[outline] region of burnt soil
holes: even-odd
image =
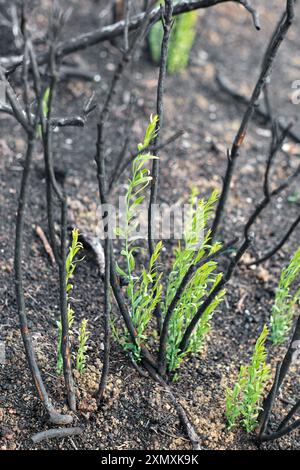
[[[97,387],[103,356],[103,288],[93,254],[87,250],[85,260],[79,266],[74,277],[73,305],[76,313],[75,332],[82,318],[89,319],[90,331],[88,369],[82,378],[76,375],[78,406],[75,422],[86,428],[82,436],[47,441],[34,445],[30,439],[33,434],[49,427],[43,408],[36,394],[26,363],[19,330],[13,279],[13,248],[15,219],[25,145],[24,136],[15,121],[6,115],[0,115],[1,128],[0,143],[0,246],[1,250],[0,283],[0,338],[6,344],[6,364],[0,367],[0,449],[190,449],[190,445],[165,392],[149,378],[141,377],[116,342],[112,344],[111,365],[105,402],[98,412],[93,395]],[[284,2],[269,0],[268,7],[256,0],[261,13],[262,31],[256,32],[249,16],[240,6],[226,4],[199,13],[198,32],[188,69],[180,74],[168,77],[166,83],[164,136],[168,136],[178,129],[185,129],[184,137],[161,152],[160,201],[186,201],[191,187],[196,186],[204,197],[220,186],[226,165],[226,149],[230,146],[245,108],[222,92],[214,79],[217,70],[230,81],[236,90],[249,96],[256,79],[266,42],[280,15]],[[299,186],[291,187],[267,209],[255,228],[256,238],[255,249],[246,254],[229,285],[226,301],[214,317],[206,346],[202,353],[186,361],[180,372],[179,381],[172,385],[175,395],[187,411],[201,439],[203,447],[209,449],[258,449],[253,436],[239,429],[228,432],[224,415],[225,388],[233,383],[240,366],[249,359],[254,343],[264,324],[268,323],[280,271],[298,245],[299,229],[279,253],[260,267],[249,269],[245,265],[255,254],[264,252],[274,244],[299,211],[300,197]],[[25,228],[24,259],[24,283],[27,312],[33,341],[47,388],[58,409],[67,412],[62,379],[55,376],[56,322],[59,310],[57,269],[52,266],[34,229],[36,223],[47,232],[45,185],[41,147],[37,144]],[[78,226],[93,233],[97,223],[98,192],[94,159],[97,115],[96,111],[83,129],[64,129],[55,134],[55,166],[67,173],[65,185]],[[128,122],[128,84],[130,79],[136,97],[130,134],[130,148],[135,149],[143,134],[149,115],[155,111],[155,98],[158,69],[150,62],[146,48],[123,81],[115,100],[107,133],[106,152],[109,170],[122,145]],[[261,196],[263,168],[270,141],[269,124],[254,118],[240,156],[222,229],[222,237],[227,240],[240,233],[247,216]],[[102,76],[98,84],[75,79],[59,82],[55,115],[78,113],[86,96],[95,88],[99,104],[103,103],[119,54],[116,44],[102,43],[83,52],[69,56],[68,60]],[[278,56],[270,90],[271,101],[276,114],[288,120],[297,117],[300,109],[291,103],[292,82],[300,76],[299,38],[300,28],[300,12],[298,4],[296,21]],[[111,21],[102,2],[72,0],[73,14],[63,33],[66,38]],[[276,404],[274,421],[278,420],[300,394],[299,369],[295,368],[291,373]],[[281,179],[294,168],[300,155],[300,146],[287,140],[273,179]],[[34,36],[42,38],[51,1],[33,2],[30,21]],[[300,449],[299,430],[273,443],[262,445],[262,449]],[[276,362],[284,353],[286,345],[276,349],[268,345],[273,374]],[[0,53],[13,52],[10,36],[3,30]],[[172,254],[167,242],[163,267],[168,271]],[[120,190],[124,189],[126,174],[120,180]],[[300,125],[294,127],[300,134]],[[117,185],[112,194],[117,195]]]

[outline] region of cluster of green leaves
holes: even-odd
[[[83,319],[80,326],[79,333],[79,344],[76,357],[76,369],[81,373],[83,373],[86,367],[87,351],[87,343],[89,336],[87,332],[87,325],[88,321],[87,319]]]
[[[83,247],[79,240],[79,233],[77,229],[72,229],[72,240],[66,260],[66,290],[68,302],[67,309],[67,313],[69,329],[69,334],[71,333],[74,320],[74,311],[71,306],[69,295],[73,287],[71,280],[78,263],[84,259],[77,259],[76,256]],[[80,325],[79,334],[79,345],[76,357],[76,367],[79,372],[83,372],[86,364],[86,355],[88,335],[86,331],[87,320],[84,319]],[[61,374],[63,367],[63,361],[61,352],[62,332],[62,325],[61,320],[57,321],[58,332],[57,355],[57,359],[56,370],[57,374]]]
[[[226,391],[226,416],[229,429],[233,428],[237,423],[238,419],[241,419],[242,425],[248,433],[252,432],[256,427],[258,423],[257,421],[265,389],[270,376],[270,367],[267,363],[267,354],[265,344],[269,331],[266,325],[263,330],[256,343],[250,365],[245,366],[241,366],[237,381],[232,389],[228,388]]]
[[[282,343],[286,338],[291,328],[295,310],[295,306],[299,303],[300,297],[300,287],[292,296],[291,292],[291,288],[300,270],[300,249],[299,247],[291,259],[287,267],[282,271],[280,279],[279,285],[276,291],[275,301],[272,309],[271,322],[271,341],[277,345]]]
[[[46,118],[48,114],[49,109],[48,102],[49,104],[50,89],[51,88],[47,87],[43,95],[42,100],[42,112],[44,117]],[[42,137],[42,127],[40,123],[38,126],[38,133],[39,137]]]
[[[182,14],[175,18],[170,37],[167,64],[167,71],[172,74],[182,71],[187,67],[192,46],[193,46],[196,34],[196,28],[198,13],[197,11],[193,11]],[[151,29],[149,35],[149,41],[151,57],[154,62],[159,63],[161,52],[161,47],[163,36],[163,27],[161,23],[156,23]]]
[[[190,340],[188,349],[182,354],[179,348],[185,329],[203,302],[203,300],[220,281],[222,277],[222,273],[216,274],[217,262],[209,261],[197,269],[185,289],[173,313],[169,327],[167,350],[167,361],[169,370],[174,371],[179,367],[183,359],[187,354],[200,352],[203,346],[205,337],[210,329],[210,321],[216,309],[224,297],[225,290],[221,291],[203,314]],[[218,197],[218,192],[214,191],[208,200],[198,199],[197,190],[192,190],[190,201],[190,210],[185,224],[184,239],[175,250],[175,259],[168,280],[163,310],[165,314],[181,282],[190,266],[199,263],[202,259],[218,250],[222,246],[217,242],[210,244],[211,230],[206,231],[207,223],[213,213],[216,201]]]
[[[113,325],[113,331],[124,348],[132,353],[137,362],[140,357],[140,345],[146,339],[145,332],[150,321],[156,306],[160,301],[162,289],[160,283],[161,275],[158,274],[154,268],[162,247],[162,242],[158,243],[156,246],[148,267],[142,267],[140,275],[136,274],[135,254],[141,250],[141,247],[137,245],[136,234],[139,222],[137,219],[139,213],[139,209],[145,198],[144,192],[151,180],[150,171],[147,167],[147,163],[153,159],[157,158],[147,151],[143,152],[151,143],[155,137],[159,118],[155,115],[150,117],[150,122],[147,128],[143,142],[138,145],[139,154],[134,159],[132,165],[132,176],[128,183],[128,187],[125,198],[125,214],[123,227],[119,226],[116,231],[118,236],[124,238],[124,247],[121,252],[124,260],[124,269],[117,264],[117,272],[124,279],[127,286],[126,292],[130,303],[130,314],[137,333],[136,340],[136,345],[132,344],[128,335],[126,332],[120,337]]]
[[[125,329],[121,335],[116,325],[112,322],[112,330],[115,337],[125,350],[129,351],[136,361],[140,361],[140,345],[146,342],[148,334],[147,329],[158,303],[164,316],[182,280],[190,266],[200,263],[201,259],[212,254],[221,248],[221,244],[217,242],[210,244],[211,231],[206,229],[208,221],[212,216],[218,196],[217,191],[213,192],[208,201],[198,199],[198,192],[193,189],[189,203],[190,209],[185,221],[184,239],[175,250],[175,259],[170,273],[168,277],[163,301],[162,296],[162,273],[158,273],[158,261],[162,247],[161,241],[156,246],[147,268],[140,269],[136,266],[135,255],[142,250],[134,236],[139,223],[137,219],[139,209],[145,198],[145,190],[152,179],[146,164],[155,157],[143,150],[147,148],[154,138],[157,127],[157,116],[152,116],[145,135],[144,142],[138,145],[139,154],[132,162],[132,176],[129,181],[125,199],[125,210],[124,225],[117,228],[117,235],[124,239],[124,246],[121,252],[124,261],[116,267],[118,274],[124,279],[126,286],[126,293],[130,303],[130,314],[137,333],[136,344],[132,343],[131,339]],[[169,326],[167,346],[167,361],[169,371],[175,371],[180,365],[186,354],[199,352],[203,346],[205,337],[210,329],[210,320],[224,297],[226,290],[222,290],[203,314],[190,340],[188,349],[184,354],[180,352],[179,346],[186,328],[206,297],[222,279],[222,273],[216,274],[217,262],[209,261],[200,266],[195,272],[188,283],[175,309]]]

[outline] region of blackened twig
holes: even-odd
[[[48,241],[46,236],[42,228],[38,225],[35,226],[35,231],[37,235],[41,240],[45,250],[49,257],[53,267],[55,264],[55,257],[51,246]]]
[[[42,106],[39,106],[44,149],[44,156],[46,175],[46,185],[47,201],[48,223],[50,238],[54,254],[59,270],[60,310],[62,331],[61,340],[61,353],[63,361],[63,370],[68,401],[71,410],[76,411],[76,401],[73,377],[72,373],[71,352],[69,337],[68,303],[67,294],[66,261],[67,255],[67,200],[65,192],[57,183],[53,167],[52,142],[53,129],[51,124],[53,104],[57,81],[57,75],[55,57],[56,24],[54,23],[52,32],[52,42],[50,46],[50,61],[49,65],[50,73],[49,96],[47,106],[48,110],[45,123]],[[59,201],[61,208],[60,247],[57,246],[54,224],[53,211],[53,190]],[[38,75],[37,70],[34,74]],[[41,95],[39,100],[42,100]]]
[[[72,421],[72,417],[67,415],[63,416],[55,410],[51,402],[43,382],[32,344],[28,326],[25,304],[23,285],[22,281],[23,277],[22,256],[24,221],[28,196],[28,188],[31,169],[33,149],[34,149],[34,135],[29,134],[27,147],[21,184],[17,214],[14,258],[15,284],[21,334],[25,349],[26,356],[36,389],[41,400],[49,414],[51,422],[57,424],[68,424]]]
[[[173,405],[176,410],[180,420],[185,429],[186,432],[191,442],[192,446],[194,450],[201,450],[200,439],[193,426],[186,412],[181,404],[177,400],[171,389],[168,385],[163,379],[157,372],[156,370],[151,367],[147,362],[144,365],[150,376],[159,384],[160,384],[167,393],[171,400]]]
[[[73,418],[68,415],[62,415],[56,411],[52,404],[45,387],[41,375],[40,370],[38,366],[29,331],[25,303],[23,284],[23,268],[22,264],[23,252],[23,239],[24,225],[29,188],[29,182],[32,164],[32,160],[38,124],[38,114],[33,122],[27,120],[27,125],[24,127],[27,133],[27,147],[18,202],[15,239],[14,262],[15,283],[16,295],[21,334],[24,345],[27,360],[37,392],[49,415],[51,422],[59,425],[70,424]],[[18,114],[17,106],[13,106],[15,96],[12,91],[11,107],[16,110],[16,119]],[[27,75],[25,72],[23,79],[27,80]],[[29,43],[26,36],[27,50]],[[28,87],[27,82],[24,87]],[[27,91],[25,94],[27,100]]]
[[[300,407],[300,400],[298,400],[287,415],[282,421],[280,424],[278,428],[278,432],[279,431],[286,427],[286,426],[293,416],[299,411]]]
[[[130,18],[131,4],[131,0],[125,0],[124,3],[124,49],[126,52],[129,48],[129,44],[128,35]]]
[[[69,428],[63,428],[51,429],[34,434],[31,438],[31,439],[35,444],[48,439],[59,438],[63,438],[69,436],[73,436],[81,434],[83,432],[83,428],[77,427],[73,427]]]
[[[104,303],[104,320],[105,324],[104,331],[104,355],[102,371],[101,376],[98,393],[98,401],[100,404],[103,399],[104,394],[106,386],[109,369],[110,353],[110,339],[111,335],[110,326],[110,313],[111,309],[110,302],[110,270],[111,254],[110,252],[111,248],[111,244],[109,238],[109,234],[110,233],[106,232],[105,247],[105,270],[104,293],[105,298]]]
[[[248,107],[251,101],[245,96],[239,93],[229,84],[227,80],[218,73],[217,73],[215,78],[218,85],[219,85],[220,89],[239,102],[244,105]],[[264,121],[268,122],[272,122],[272,116],[265,110],[259,105],[255,107],[254,112],[257,116],[261,117]],[[297,131],[290,129],[287,136],[296,143],[300,143],[300,135],[295,132]],[[284,129],[284,125],[279,122],[278,125],[279,128],[282,132]]]
[[[82,50],[107,40],[111,40],[124,34],[125,22],[121,21],[83,34],[59,43],[57,53],[60,58],[72,53]],[[249,9],[250,3],[242,0],[182,0],[174,6],[173,15],[176,16],[191,11],[209,8],[224,3],[236,3],[241,5],[249,11],[252,17],[254,25],[257,30],[257,12],[255,13]],[[3,58],[0,62],[6,69],[11,69],[14,71],[16,67],[22,63],[23,58],[21,55],[9,58]],[[138,29],[145,19],[145,11],[132,17],[128,25],[128,30],[133,31]],[[149,18],[149,22],[153,24],[161,20],[163,14],[159,6],[150,12]],[[44,64],[48,62],[48,53],[42,53],[38,58],[39,64]]]
[[[279,362],[276,367],[276,371],[275,376],[274,383],[270,392],[270,398],[268,402],[268,406],[265,406],[261,418],[261,423],[259,431],[259,435],[258,440],[260,441],[262,438],[266,433],[267,428],[269,421],[272,409],[277,393],[278,389],[278,385],[280,370],[281,366]]]
[[[229,192],[236,161],[239,155],[240,149],[244,141],[250,121],[253,115],[256,105],[268,79],[269,79],[272,69],[275,60],[279,49],[287,34],[293,22],[294,16],[294,0],[287,0],[286,7],[286,18],[283,24],[276,30],[276,34],[272,38],[272,43],[268,47],[268,54],[264,61],[259,77],[252,94],[250,102],[244,115],[239,129],[237,133],[230,151],[228,155],[228,160],[226,172],[224,179],[222,190],[217,207],[215,216],[212,227],[212,237],[215,237],[222,217]]]
[[[286,233],[282,238],[279,243],[276,244],[274,248],[269,251],[262,257],[252,262],[247,264],[247,266],[258,265],[266,261],[271,258],[283,247],[299,224],[300,224],[300,214],[294,221]]]
[[[300,315],[298,318],[292,338],[283,360],[280,365],[280,369],[277,378],[276,376],[272,388],[263,404],[262,425],[264,433],[260,433],[259,440],[262,442],[268,440],[274,440],[290,432],[300,425],[300,420],[295,421],[291,426],[284,427],[282,423],[286,424],[298,409],[296,404],[291,411],[287,416],[283,421],[276,432],[269,435],[267,434],[268,418],[272,410],[273,403],[288,372],[292,363],[295,350],[295,346],[300,340]]]
[[[153,142],[154,146],[158,146],[159,144],[160,133],[162,129],[163,123],[164,103],[163,105],[165,81],[167,69],[168,48],[169,44],[170,36],[173,24],[173,0],[165,0],[164,5],[164,10],[162,15],[163,35],[161,50],[158,82],[157,87],[157,92],[156,111],[158,118],[156,129],[156,134]],[[151,182],[150,197],[148,211],[148,239],[149,259],[152,256],[155,248],[154,243],[155,215],[155,211],[157,202],[159,170],[159,160],[157,152],[155,155],[157,158],[152,159]],[[159,304],[157,304],[154,311],[157,322],[157,329],[159,335],[162,327],[162,317]],[[157,270],[157,261],[154,264],[154,270]]]
[[[300,419],[298,419],[290,425],[275,432],[270,434],[265,434],[260,438],[260,442],[263,442],[272,441],[279,438],[284,436],[290,433],[300,427]]]
[[[172,17],[173,11],[173,0],[165,0],[164,12],[162,16],[163,30],[164,30],[161,50],[159,74],[157,89],[157,96],[156,111],[158,118],[156,129],[156,136],[153,143],[155,146],[159,145],[159,134],[162,128],[163,122],[163,114],[164,108],[163,104],[165,81],[167,65],[168,47],[173,21]],[[157,158],[152,161],[151,182],[151,188],[148,215],[148,240],[149,254],[151,258],[154,251],[154,241],[153,237],[154,225],[153,227],[154,221],[153,216],[157,199],[159,168],[159,159]]]

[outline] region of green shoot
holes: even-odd
[[[272,309],[271,322],[271,341],[277,345],[282,343],[287,337],[292,325],[296,305],[297,305],[300,299],[300,287],[293,296],[291,293],[291,287],[295,280],[300,270],[300,249],[299,247],[291,259],[289,265],[282,271],[278,288],[276,292],[275,301]]]
[[[84,372],[86,365],[86,361],[87,343],[89,336],[89,335],[86,330],[87,325],[88,321],[87,319],[83,319],[80,326],[79,333],[79,346],[77,351],[76,360],[76,368],[81,374]]]
[[[197,11],[193,11],[182,14],[175,18],[173,27],[170,38],[167,65],[167,69],[170,74],[177,73],[187,68],[191,49],[195,40],[197,19],[198,15]],[[161,45],[163,37],[163,28],[161,23],[157,23],[150,29],[149,39],[150,51],[152,59],[155,63],[160,63]]]
[[[47,87],[43,95],[42,100],[42,110],[43,116],[46,118],[48,116],[49,108],[48,104],[49,102],[50,89],[51,88]],[[38,133],[39,137],[42,137],[42,127],[40,123],[38,126]]]
[[[59,375],[62,373],[63,367],[63,360],[61,352],[62,331],[62,327],[61,320],[59,320],[58,322],[57,320],[58,334],[57,355],[56,373]],[[74,320],[74,312],[70,305],[71,304],[68,304],[67,315],[68,316],[69,332],[71,332],[72,327]]]
[[[69,292],[74,288],[70,281],[73,275],[77,265],[81,260],[74,259],[77,254],[83,247],[81,243],[78,240],[79,233],[77,229],[73,229],[72,234],[72,240],[71,245],[69,248],[69,252],[66,259],[66,290],[68,301],[67,312],[69,327],[69,333],[71,332],[71,328],[74,321],[74,312],[70,305],[69,298]],[[57,321],[58,333],[57,358],[56,370],[58,375],[62,372],[63,362],[61,351],[62,331],[62,327],[61,320]]]
[[[136,244],[133,236],[138,226],[136,219],[139,209],[145,197],[144,192],[151,180],[150,171],[146,166],[149,161],[157,157],[143,151],[151,142],[155,138],[158,120],[158,116],[151,116],[149,124],[147,128],[143,142],[138,145],[138,149],[141,153],[133,160],[132,167],[132,176],[129,182],[125,198],[125,214],[124,227],[118,227],[117,234],[124,238],[124,247],[121,253],[125,261],[126,268],[117,267],[117,272],[127,282],[127,288],[126,292],[130,302],[130,311],[133,323],[137,332],[136,345],[132,344],[127,334],[125,334],[125,339],[122,343],[124,348],[132,353],[134,358],[138,361],[141,357],[139,351],[141,343],[145,341],[146,337],[145,332],[150,321],[153,312],[160,299],[161,295],[160,276],[153,270],[162,248],[162,244],[158,243],[152,256],[147,270],[143,268],[140,276],[135,274],[136,270],[134,254],[142,249],[136,245]]]
[[[222,290],[212,303],[205,311],[190,341],[188,350],[182,355],[178,349],[185,329],[210,291],[220,282],[223,274],[214,274],[218,263],[211,261],[198,268],[188,284],[182,296],[173,313],[169,328],[167,350],[167,360],[169,372],[177,369],[187,354],[200,352],[204,344],[205,337],[210,329],[210,321],[214,313],[224,297],[226,290]],[[190,265],[196,264],[205,256],[211,254],[220,248],[220,243],[210,244],[210,230],[205,231],[208,221],[212,215],[218,194],[215,190],[207,201],[199,200],[197,192],[193,189],[189,203],[191,207],[184,236],[184,243],[179,245],[175,251],[175,260],[168,279],[165,302],[163,312],[165,313]],[[204,233],[203,239],[197,246],[200,233]]]
[[[69,252],[66,259],[66,291],[68,292],[73,289],[73,285],[70,283],[70,279],[71,279],[73,275],[77,265],[83,259],[76,260],[75,258],[77,254],[83,247],[82,243],[78,242],[79,233],[77,229],[73,229],[72,232],[72,242],[70,247],[69,248]]]
[[[265,344],[269,331],[266,325],[263,330],[256,343],[250,365],[246,366],[241,366],[237,382],[232,389],[226,389],[226,416],[229,429],[233,428],[237,423],[237,421],[240,417],[244,429],[249,433],[255,429],[258,423],[257,419],[261,408],[262,400],[266,385],[270,377],[270,367],[267,363],[267,354]]]

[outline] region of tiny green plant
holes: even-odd
[[[68,301],[67,311],[69,327],[69,333],[71,330],[71,328],[74,322],[74,311],[71,306],[69,296],[70,291],[73,289],[73,284],[71,283],[71,279],[73,275],[77,265],[82,259],[76,259],[77,253],[83,248],[82,244],[78,241],[79,233],[77,229],[72,229],[72,240],[66,260],[66,290]],[[57,321],[58,333],[57,358],[56,370],[58,375],[62,372],[63,362],[61,351],[62,331],[62,327],[61,320]]]
[[[127,284],[126,292],[130,302],[130,313],[137,333],[136,340],[136,344],[132,344],[126,332],[122,337],[121,341],[124,348],[132,353],[135,360],[140,360],[140,344],[146,340],[146,330],[151,318],[153,312],[161,297],[160,275],[153,269],[159,256],[162,246],[161,242],[157,244],[147,269],[143,267],[140,275],[136,275],[135,254],[142,249],[137,245],[137,241],[134,236],[138,223],[136,220],[140,207],[143,202],[145,197],[144,192],[151,180],[150,172],[147,167],[147,163],[157,157],[143,151],[151,142],[155,138],[157,126],[158,117],[155,115],[150,117],[150,122],[147,128],[143,142],[138,145],[138,149],[139,153],[132,163],[132,176],[128,183],[128,187],[125,198],[125,214],[123,227],[117,227],[117,234],[124,239],[124,247],[121,252],[124,260],[124,268],[117,265],[117,272],[124,279]]]
[[[43,95],[42,100],[42,112],[44,117],[46,118],[48,114],[49,109],[48,105],[49,101],[50,89],[51,88],[47,87]],[[38,127],[38,133],[39,137],[42,137],[42,128],[41,123]]]
[[[79,344],[76,357],[76,369],[82,374],[84,371],[86,367],[87,351],[87,343],[89,336],[88,332],[87,331],[87,325],[88,321],[87,319],[83,319],[80,326],[79,333]]]
[[[214,313],[224,298],[225,290],[222,290],[203,314],[200,321],[191,338],[188,349],[182,354],[179,347],[185,329],[209,292],[222,280],[222,273],[216,274],[217,262],[210,261],[198,268],[186,287],[174,311],[169,327],[167,349],[167,361],[169,371],[175,371],[180,365],[186,354],[200,352],[205,342],[205,337],[210,329],[210,322]],[[219,242],[210,243],[210,230],[206,230],[207,223],[213,213],[216,201],[218,197],[218,192],[214,191],[208,200],[198,199],[198,192],[193,188],[190,199],[190,209],[186,223],[183,244],[179,243],[175,251],[175,259],[168,279],[165,300],[162,313],[166,312],[182,280],[190,266],[199,262],[204,257],[213,253],[222,247]],[[199,244],[199,236],[202,232],[204,234]]]
[[[247,433],[252,432],[256,427],[258,423],[258,416],[261,409],[262,400],[267,383],[270,377],[270,367],[267,363],[267,354],[265,344],[269,331],[265,324],[262,332],[256,342],[252,358],[250,365],[245,366],[241,366],[237,381],[232,389],[227,388],[226,393],[226,410],[225,414],[227,419],[228,427],[231,430],[237,423],[240,419],[242,424]]]
[[[287,267],[282,271],[280,279],[279,285],[276,291],[275,301],[272,309],[271,322],[271,341],[276,345],[283,343],[286,338],[287,337],[292,325],[296,306],[299,302],[300,298],[300,287],[292,296],[291,292],[291,288],[300,270],[300,249],[299,247],[291,259]]]
[[[57,353],[57,357],[56,372],[58,375],[62,373],[63,365],[63,360],[61,352],[62,332],[62,324],[60,320],[56,322],[57,324],[58,332]],[[70,332],[74,321],[74,311],[71,307],[68,303],[67,312],[69,328]]]
[[[197,11],[193,11],[182,14],[175,18],[170,38],[167,65],[167,69],[170,74],[176,73],[186,69],[190,56],[190,52],[195,40],[196,34],[196,27],[198,14]],[[161,23],[157,23],[150,29],[149,40],[150,51],[152,59],[155,63],[159,63],[160,59],[162,38],[163,38],[163,27]]]

